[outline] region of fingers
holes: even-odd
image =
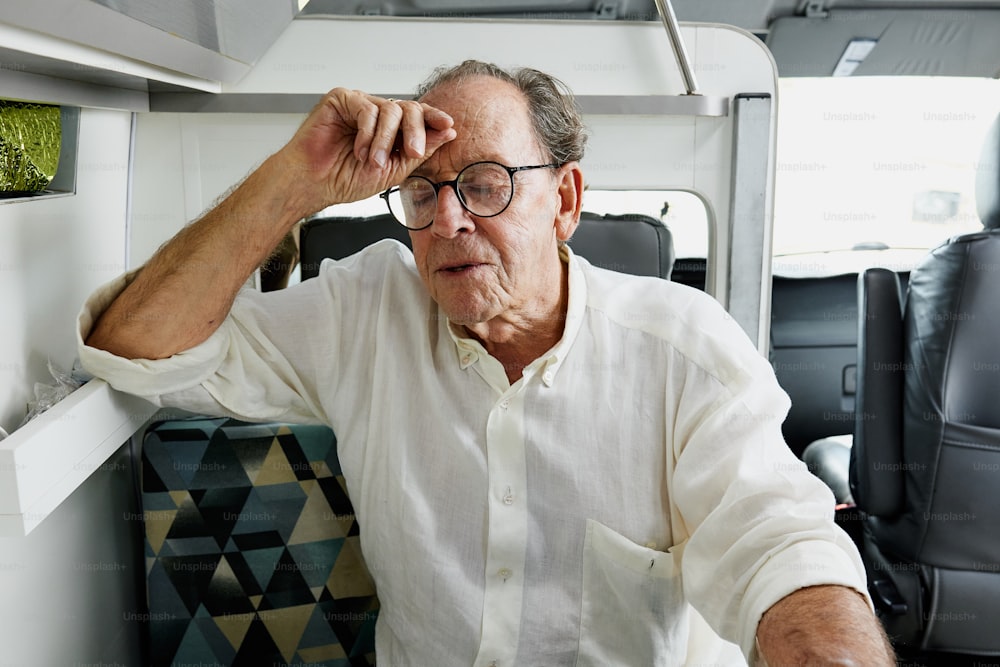
[[[402,120],[400,126],[402,141],[396,144],[402,151],[405,158],[420,160],[427,158],[441,146],[456,137],[456,132],[452,127],[454,122],[450,115],[436,108],[420,102],[413,101],[397,102],[402,110]]]
[[[425,120],[421,103],[409,101],[411,102],[396,102],[402,112],[402,119],[400,128],[402,133],[401,149],[406,157],[419,158],[423,157],[426,147]]]
[[[368,161],[383,170],[389,163],[395,152],[400,159],[418,160],[426,156],[430,144],[431,152],[456,136],[452,129],[453,121],[449,115],[435,108],[416,101],[386,99],[367,95],[366,103],[359,106],[357,116],[357,135],[355,141],[355,155],[359,161]]]
[[[352,115],[356,125],[356,134],[354,144],[354,153],[357,160],[363,163],[367,161],[377,125],[379,114],[379,109],[368,97],[359,91],[353,91],[355,102]]]
[[[300,169],[309,176],[302,182],[316,186],[315,191],[307,193],[321,208],[330,204],[364,199],[399,183],[439,148],[456,137],[453,119],[445,112],[416,101],[397,101],[370,95],[360,91],[336,88],[328,93],[303,123],[292,139],[281,151],[282,161],[293,168]]]
[[[393,100],[382,100],[378,98],[370,98],[378,101],[373,102],[378,109],[378,114],[369,153],[369,159],[380,168],[385,168],[388,163],[390,153],[395,146],[396,136],[399,131],[403,115],[401,104]]]
[[[451,141],[457,137],[457,131],[453,128],[454,122],[451,116],[440,110],[425,104],[421,104],[423,111],[423,118],[426,125],[425,136],[424,158],[428,157],[444,144]]]

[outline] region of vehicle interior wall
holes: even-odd
[[[76,195],[0,204],[0,301],[5,311],[0,321],[0,426],[12,432],[24,417],[36,383],[52,384],[47,362],[68,370],[75,356],[74,323],[80,304],[90,292],[119,273],[124,265],[131,116],[128,112],[83,108],[80,123]],[[4,627],[0,663],[18,665],[137,664],[137,625],[122,622],[138,618],[137,578],[142,572],[141,552],[135,551],[138,522],[126,449],[103,465],[32,533],[23,537],[0,537],[0,626]]]
[[[110,280],[123,270],[126,238],[131,116],[128,112],[83,108],[80,119],[76,195],[0,203],[0,299],[5,311],[0,322],[0,426],[11,432],[26,415],[25,404],[34,397],[34,383],[52,383],[47,367],[49,361],[67,371],[75,358],[74,323],[80,304],[96,287]]]
[[[139,665],[146,617],[144,595],[144,561],[141,546],[143,524],[132,475],[132,456],[125,444],[29,535],[21,537],[0,537],[0,625],[3,629],[2,665]]]
[[[508,64],[531,64],[558,74],[580,95],[675,95],[683,90],[659,24],[578,24],[568,21],[521,26],[517,40],[491,32],[498,24],[473,21],[450,23],[384,21],[374,48],[370,19],[297,20],[243,81],[225,87],[220,98],[253,101],[243,113],[156,112],[137,116],[131,211],[129,207],[130,113],[89,108],[83,110],[77,188],[75,196],[0,205],[0,302],[8,309],[0,327],[0,426],[10,431],[18,424],[36,382],[49,382],[48,360],[66,369],[73,359],[72,329],[78,306],[95,287],[148,258],[155,249],[283,143],[303,117],[299,112],[270,113],[267,99],[317,95],[334,84],[358,87],[384,94],[408,93],[434,66],[473,56]],[[130,456],[122,449],[35,531],[25,538],[0,538],[0,589],[7,594],[0,606],[0,622],[5,627],[2,664],[137,664],[139,634],[142,558],[133,548],[140,523],[131,486]],[[634,114],[590,114],[587,120],[593,134],[585,166],[591,188],[682,188],[706,194],[712,224],[727,214],[729,187],[718,175],[728,173],[731,127],[715,119]],[[733,57],[728,39],[745,40],[742,32],[685,28],[696,71],[707,92],[777,92],[769,54],[756,44]],[[846,422],[850,407],[840,372],[853,357],[850,341],[849,287],[827,292],[835,301],[830,307],[803,296],[813,315],[810,331],[827,334],[834,358],[821,371],[837,371],[828,396],[812,407],[809,424],[832,409],[834,428]],[[817,359],[808,342],[782,362],[802,391],[816,390]],[[810,50],[812,39],[795,39],[800,49]],[[959,33],[949,38],[961,41],[973,33]],[[794,65],[799,54],[782,59]]]
[[[295,20],[247,76],[215,97],[151,95],[152,113],[139,115],[136,145],[132,264],[139,264],[186,221],[199,214],[293,132],[303,116],[298,113],[271,113],[276,107],[299,103],[304,113],[329,88],[342,85],[396,98],[408,94],[436,67],[475,57],[507,66],[530,65],[559,76],[585,102],[611,97],[625,109],[586,113],[591,138],[583,165],[589,189],[659,188],[698,192],[707,205],[711,231],[710,261],[709,291],[724,300],[726,291],[733,117],[683,114],[666,115],[628,109],[647,96],[678,96],[685,91],[665,30],[657,23],[549,21],[517,23],[517,49],[512,48],[511,25],[502,21],[436,21],[350,18]],[[743,92],[775,94],[776,81],[772,59],[760,42],[741,30],[720,26],[683,26],[682,31],[703,95],[728,98]],[[205,104],[220,108],[241,113],[207,113]],[[773,155],[759,155],[764,170]],[[377,52],[368,47],[373,39],[381,44]],[[758,258],[761,248],[747,250]]]

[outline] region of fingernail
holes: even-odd
[[[417,156],[423,156],[425,153],[425,142],[421,140],[414,138],[409,141],[409,145],[413,153]]]
[[[387,161],[387,153],[384,149],[379,149],[374,152],[372,156],[375,163],[380,167],[385,168]]]
[[[359,158],[358,158],[360,162],[365,162],[367,159],[369,151],[368,147],[362,147],[359,151]]]

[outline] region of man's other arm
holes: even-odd
[[[862,596],[848,587],[830,585],[808,587],[797,590],[778,601],[761,617],[757,633],[760,663],[772,667],[827,666],[888,667],[896,664],[891,647],[879,622]]]
[[[345,89],[334,89],[315,107],[287,145],[267,160],[216,207],[175,236],[141,269],[130,284],[102,314],[86,339],[86,344],[131,359],[163,359],[205,341],[222,324],[240,288],[298,220],[329,205],[363,199],[398,183],[438,148],[456,136],[449,115],[419,102],[396,102]]]

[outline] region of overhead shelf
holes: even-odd
[[[144,63],[163,71],[170,71],[196,79],[232,83],[242,77],[291,21],[298,9],[290,3],[271,0],[129,0],[44,0],[5,0],[0,5],[0,22],[76,45],[135,63]]]
[[[269,0],[178,0],[167,3],[153,0],[3,0],[0,8],[0,86],[6,99],[143,111],[148,111],[148,91],[157,87],[218,93],[224,84],[239,81],[288,25],[298,9],[292,3]]]

